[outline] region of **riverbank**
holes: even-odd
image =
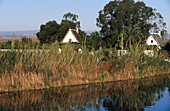
[[[0,88],[0,92],[20,91],[27,90],[33,90],[49,88],[56,87],[70,86],[95,83],[116,81],[134,79],[149,77],[166,74],[170,74],[170,63],[163,60],[161,52],[158,55],[156,52],[154,57],[150,57],[142,53],[146,49],[140,48],[134,50],[131,54],[118,57],[117,55],[117,51],[114,49],[111,50],[108,55],[104,50],[97,51],[97,53],[91,54],[86,48],[82,48],[82,52],[81,53],[76,50],[75,49],[74,45],[69,44],[62,47],[62,51],[60,54],[57,49],[60,47],[53,43],[48,49],[48,53],[45,48],[40,51],[33,52],[21,51],[23,52],[17,51],[19,52],[13,51],[0,53],[0,82],[1,80]],[[104,64],[105,61],[113,61],[113,64]]]
[[[151,78],[159,77],[169,75],[170,77],[170,73],[165,73],[167,74],[161,74],[150,76],[141,77],[133,78],[128,78],[130,79],[124,78],[120,79],[111,81],[107,81],[93,82],[85,83],[77,84],[67,85],[52,87],[36,88],[37,89],[33,88],[31,89],[17,90],[12,90],[10,91],[11,90],[0,92],[0,94],[8,93],[19,92],[28,91],[32,91],[45,90],[53,88],[59,88],[68,87],[81,86],[95,84],[101,84],[106,83],[119,82],[123,81],[136,80],[144,79]]]
[[[166,92],[167,96],[164,95],[164,91],[169,91],[168,85],[169,87],[170,85],[170,75],[165,75],[158,77],[148,78],[136,80],[130,80],[117,82],[105,83],[97,84],[85,85],[68,87],[54,88],[42,90],[32,91],[15,92],[0,94],[0,102],[1,110],[39,110],[44,109],[42,110],[48,109],[46,110],[54,109],[67,110],[72,109],[74,105],[79,111],[82,107],[86,107],[86,109],[81,109],[84,110],[88,110],[90,106],[91,107],[95,110],[99,107],[97,106],[106,107],[111,105],[114,106],[115,111],[116,110],[140,110],[144,108],[145,107],[147,108],[154,104],[155,107],[154,101],[157,101],[164,97],[165,96],[168,100],[169,94],[170,93]],[[170,101],[168,101],[163,101],[164,105],[166,103]],[[106,105],[107,102],[110,105]],[[115,104],[110,104],[110,103],[114,103]],[[160,102],[162,103],[162,101],[159,101]]]

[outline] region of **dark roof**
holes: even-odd
[[[164,39],[162,38],[157,34],[152,34],[152,36],[156,41],[158,44],[158,45],[162,47],[163,45],[164,47],[166,43]]]
[[[75,29],[69,29],[65,36],[62,40],[61,43],[62,43],[65,38],[66,38],[68,33],[70,32],[68,31],[71,31],[76,39],[77,39],[78,42],[83,42],[83,40],[80,35],[79,35]]]
[[[74,35],[79,42],[83,42],[83,40],[77,32],[76,30],[71,30]]]

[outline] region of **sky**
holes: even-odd
[[[47,22],[51,20],[56,20],[58,24],[59,23],[61,22],[63,15],[69,12],[76,14],[79,16],[79,20],[81,24],[81,29],[86,31],[91,30],[99,30],[99,29],[96,25],[96,18],[97,18],[99,14],[98,12],[103,9],[105,5],[109,3],[110,0],[0,0],[0,31],[16,31],[35,30],[39,30],[41,24],[45,24]],[[137,1],[144,1],[148,7],[149,6],[150,6],[157,9],[158,12],[161,13],[164,18],[164,19],[167,24],[167,29],[169,33],[170,31],[170,0],[134,0]]]

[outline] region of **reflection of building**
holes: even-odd
[[[62,43],[75,42],[79,43],[83,41],[79,34],[78,29],[78,27],[75,31],[75,29],[69,29],[65,36],[61,42]]]
[[[165,41],[162,37],[160,32],[158,33],[154,33],[149,36],[146,41],[146,44],[149,45],[155,45],[156,46],[160,49],[162,49],[160,48],[164,46],[166,42]]]

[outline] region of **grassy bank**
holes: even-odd
[[[61,53],[57,52],[60,46],[56,43],[49,45],[44,45],[40,51],[26,51],[18,52],[14,51],[8,52],[0,52],[0,82],[1,80],[0,88],[0,92],[11,91],[26,90],[39,89],[64,86],[84,84],[100,82],[113,81],[129,79],[139,78],[165,74],[170,74],[170,63],[164,61],[163,54],[165,53],[155,51],[154,56],[152,57],[146,56],[144,53],[145,47],[135,47],[130,49],[128,54],[120,57],[117,56],[117,49],[113,48],[109,50],[104,50],[93,51],[93,54],[84,47],[82,47],[82,53],[78,52],[75,45],[71,44],[63,45]],[[118,65],[113,63],[112,67],[108,69],[110,66],[110,64],[105,64],[103,65],[104,61],[102,60],[117,61]],[[38,45],[35,49],[38,50]]]
[[[64,111],[68,110],[81,110],[98,109],[100,104],[100,106],[103,106],[108,107],[109,109],[113,111],[113,110],[134,111],[132,110],[139,111],[141,110],[145,107],[150,106],[160,99],[164,97],[163,94],[166,89],[166,87],[170,86],[170,76],[162,76],[158,77],[154,77],[150,79],[150,78],[131,81],[115,82],[110,83],[106,84],[101,84],[85,85],[73,87],[53,88],[48,90],[32,91],[17,92],[11,93],[0,94],[0,102],[1,110],[5,110],[5,111],[9,110],[13,111],[14,110],[29,110],[33,111],[38,110],[44,109],[42,110],[49,109],[47,110],[53,109],[57,110],[56,109]],[[75,106],[75,109],[73,109],[73,106]]]

